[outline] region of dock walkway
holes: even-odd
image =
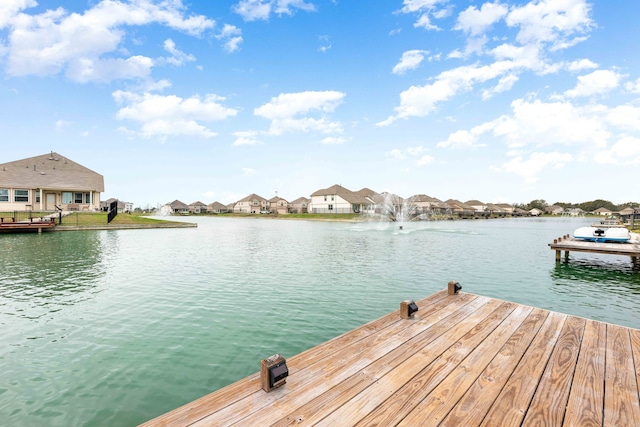
[[[568,258],[570,252],[583,252],[604,254],[630,256],[635,265],[640,259],[640,235],[631,232],[632,238],[628,243],[613,243],[595,242],[578,239],[565,235],[558,238],[549,244],[550,249],[555,250],[556,254],[556,261],[561,261],[561,251],[565,251],[565,258]]]
[[[447,426],[640,426],[640,330],[580,318],[462,292],[455,294],[444,290],[416,302],[419,308],[413,318],[403,319],[398,310],[286,360],[289,374],[284,385],[269,392],[263,391],[259,372],[150,421],[143,426],[285,426],[289,425],[348,426],[356,425]]]

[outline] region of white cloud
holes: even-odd
[[[624,136],[611,146],[610,148],[597,152],[593,160],[598,163],[637,165],[640,164],[640,138],[632,136]]]
[[[537,182],[538,176],[543,169],[550,168],[562,168],[567,163],[572,161],[573,157],[571,154],[554,151],[555,152],[535,152],[530,154],[528,158],[520,156],[515,157],[504,163],[498,167],[491,167],[493,171],[510,173],[521,176],[527,184],[531,184]]]
[[[497,85],[492,88],[486,89],[482,91],[482,99],[485,100],[503,92],[509,91],[513,86],[519,79],[518,75],[513,74],[509,74],[499,80]]]
[[[422,50],[410,50],[404,52],[401,58],[399,63],[395,65],[392,71],[395,74],[404,74],[406,71],[415,69],[421,64],[425,56],[430,52]]]
[[[222,30],[219,34],[215,36],[217,40],[222,40],[224,49],[228,52],[234,52],[240,48],[240,44],[243,42],[242,31],[234,25],[225,24]]]
[[[580,59],[582,60],[574,61],[570,62],[567,66],[568,71],[580,71],[584,69],[593,69],[598,67],[598,64],[588,59]]]
[[[245,167],[246,168],[242,168],[243,175],[246,176],[251,176],[255,174],[255,170],[254,169]]]
[[[407,157],[406,156],[400,149],[392,149],[392,150],[386,153],[385,152],[385,156],[393,159],[399,160],[403,160]]]
[[[623,77],[622,75],[614,71],[608,70],[596,70],[589,74],[578,77],[578,82],[574,88],[565,92],[564,95],[573,98],[605,94],[618,87]]]
[[[60,131],[69,126],[73,123],[71,121],[61,120],[63,119],[56,121],[55,126],[56,131]]]
[[[236,110],[225,107],[220,103],[225,99],[214,95],[208,95],[202,99],[196,96],[184,99],[174,95],[164,96],[147,93],[141,94],[116,90],[112,95],[117,103],[124,106],[116,114],[117,120],[129,120],[139,123],[141,127],[139,134],[146,138],[154,137],[165,138],[169,136],[186,135],[200,137],[211,137],[217,134],[199,123],[224,120],[237,114]]]
[[[297,9],[307,11],[315,11],[316,9],[312,3],[305,3],[304,0],[242,0],[232,7],[233,11],[242,17],[245,21],[268,20],[272,13],[279,15],[293,15]]]
[[[258,132],[254,131],[240,131],[232,134],[237,138],[232,144],[233,146],[252,145],[257,145],[261,143],[258,137]]]
[[[448,14],[448,9],[445,7],[441,7],[441,4],[446,4],[449,0],[403,0],[403,6],[400,13],[413,14],[419,15],[414,27],[427,29],[428,30],[439,30],[439,27],[431,23],[431,17],[438,19],[445,18]]]
[[[329,134],[342,132],[342,125],[338,122],[332,122],[326,119],[325,115],[334,111],[337,106],[341,104],[345,94],[337,91],[308,91],[296,93],[285,93],[273,98],[267,103],[253,110],[255,115],[271,120],[271,125],[268,133],[272,135],[280,135],[287,132],[310,132],[314,131]],[[319,114],[321,118],[308,117],[309,114]]]
[[[103,0],[81,14],[67,12],[63,7],[33,15],[17,12],[26,8],[36,6],[35,2],[23,1],[16,4],[14,0],[13,7],[4,6],[9,15],[1,18],[10,29],[6,51],[8,76],[37,75],[51,75],[65,72],[69,78],[80,82],[97,81],[103,82],[123,78],[138,78],[147,76],[154,64],[152,59],[139,55],[117,58],[113,57],[105,58],[107,54],[123,54],[122,44],[126,36],[125,27],[158,24],[196,36],[215,25],[213,21],[201,15],[185,17],[181,0],[159,3],[143,0],[127,3]]]
[[[627,82],[625,85],[625,89],[630,92],[633,93],[640,94],[640,78],[639,78],[634,81]]]
[[[166,62],[175,66],[181,66],[186,62],[190,62],[195,61],[196,58],[193,55],[187,54],[181,51],[176,47],[175,42],[171,39],[166,39],[163,45],[164,49],[172,55],[171,57],[165,59]]]
[[[580,34],[586,32],[594,25],[589,16],[590,7],[585,0],[542,0],[537,2],[532,1],[523,6],[512,8],[506,18],[507,25],[520,28],[515,39],[522,44],[540,43],[542,42],[551,43],[551,49],[569,46],[573,43],[571,38],[576,34]],[[578,37],[579,42],[584,38]]]
[[[459,14],[457,22],[454,28],[455,29],[463,31],[474,37],[482,35],[487,29],[500,20],[505,17],[508,11],[507,7],[498,3],[484,3],[479,10],[474,6],[470,6],[464,11]]]

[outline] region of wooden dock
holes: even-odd
[[[19,232],[28,232],[35,231],[40,233],[44,230],[50,230],[57,226],[56,225],[55,218],[36,218],[26,221],[4,221],[3,217],[0,223],[0,232],[10,232],[14,233]]]
[[[570,251],[579,252],[584,252],[615,255],[630,256],[634,264],[638,264],[640,257],[640,244],[638,243],[638,235],[632,232],[632,241],[637,243],[627,242],[629,243],[609,243],[593,242],[580,239],[576,239],[567,235],[558,238],[549,244],[550,248],[556,252],[556,261],[561,262],[561,251],[565,251],[565,259],[568,259]]]
[[[143,426],[285,426],[289,425],[348,426],[394,425],[409,426],[640,426],[640,330],[580,318],[462,292],[456,293],[444,290],[416,302],[420,310],[411,318],[402,318],[399,310],[286,360],[289,374],[284,385],[267,392],[262,389],[260,372],[246,378],[147,422]]]

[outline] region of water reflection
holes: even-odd
[[[555,267],[551,270],[551,277],[555,285],[564,286],[597,285],[601,291],[608,290],[615,292],[630,292],[634,294],[640,294],[640,276],[633,266],[628,260],[618,259],[605,260],[601,259],[583,259],[579,260],[572,260],[568,263],[556,263]]]
[[[75,232],[73,233],[48,233],[41,235],[30,235],[20,234],[3,236],[0,242],[0,298],[3,302],[2,313],[21,317],[36,318],[48,313],[59,310],[62,306],[72,305],[88,298],[95,292],[96,280],[105,274],[104,267],[102,262],[103,252],[100,234],[93,232]]]

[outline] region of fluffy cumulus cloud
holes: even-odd
[[[640,138],[628,135],[621,138],[609,147],[596,153],[593,160],[598,163],[602,163],[626,165],[640,165]]]
[[[418,68],[423,61],[426,54],[428,54],[428,51],[418,50],[411,50],[404,52],[398,64],[393,68],[392,72],[395,74],[403,74],[408,71]]]
[[[293,15],[296,10],[315,11],[316,9],[315,5],[301,0],[242,0],[232,7],[233,11],[242,17],[245,21],[268,20],[272,14],[281,15]]]
[[[271,124],[268,133],[272,135],[279,135],[290,132],[317,132],[325,134],[340,134],[343,130],[342,123],[328,120],[327,115],[333,112],[343,101],[345,94],[337,91],[306,91],[295,93],[285,93],[273,98],[267,103],[253,110],[255,115],[270,120]]]
[[[439,19],[448,16],[449,10],[447,7],[448,0],[404,0],[400,13],[417,15],[417,19],[414,25],[415,27],[422,28],[429,30],[437,30],[441,29],[437,25],[433,23],[432,18]]]
[[[142,78],[148,76],[157,60],[141,55],[126,56],[127,49],[123,49],[127,27],[157,24],[197,37],[215,25],[214,21],[200,15],[187,16],[181,1],[154,2],[149,0],[139,0],[134,2],[100,1],[82,14],[69,12],[62,8],[31,15],[23,12],[29,8],[37,6],[36,1],[24,0],[12,0],[0,3],[0,28],[9,28],[8,37],[4,48],[6,59],[6,70],[9,76],[66,74],[68,78],[80,82],[100,81],[105,82],[117,79]],[[193,60],[189,55],[181,52],[171,43],[164,48],[174,51],[173,61]]]
[[[579,61],[551,63],[548,58],[550,52],[567,48],[583,40],[594,25],[589,15],[591,10],[585,0],[541,0],[509,7],[499,2],[485,3],[481,7],[471,6],[459,13],[454,29],[463,32],[468,37],[465,51],[455,50],[449,54],[449,58],[464,59],[472,53],[478,57],[472,64],[460,66],[441,72],[425,84],[412,86],[400,93],[400,103],[393,114],[377,124],[386,127],[399,119],[426,116],[434,112],[439,104],[450,100],[460,94],[475,91],[485,100],[504,92],[511,90],[525,72],[541,74],[554,73],[563,68],[571,71],[597,67],[593,62],[585,59]],[[447,2],[432,0],[405,0],[402,12],[420,15],[441,16]],[[492,30],[499,25],[513,29],[515,35],[512,41],[502,33],[492,34]]]
[[[399,149],[394,149],[386,153],[385,156],[391,159],[398,160],[403,160],[410,159],[415,165],[419,167],[427,165],[432,163],[435,161],[435,157],[428,153],[430,151],[423,146],[418,146],[414,147],[409,147],[403,150]]]
[[[571,98],[582,97],[606,94],[620,86],[623,76],[615,71],[607,70],[598,70],[586,75],[578,77],[578,81],[576,85],[573,89],[566,91],[564,95]]]
[[[514,174],[522,177],[527,184],[532,184],[538,181],[538,177],[542,170],[549,168],[560,168],[564,167],[566,163],[570,162],[574,159],[570,153],[552,152],[534,152],[526,156],[515,156],[500,166],[496,167],[491,167],[494,171]]]
[[[195,96],[184,99],[174,95],[165,96],[148,93],[141,94],[123,91],[117,91],[112,94],[116,102],[122,106],[115,116],[119,120],[126,120],[136,122],[140,125],[140,129],[134,133],[146,138],[157,138],[164,139],[171,136],[214,137],[216,133],[201,123],[205,123],[224,120],[237,114],[237,110],[223,106],[224,99],[215,95],[208,95],[202,98]]]

